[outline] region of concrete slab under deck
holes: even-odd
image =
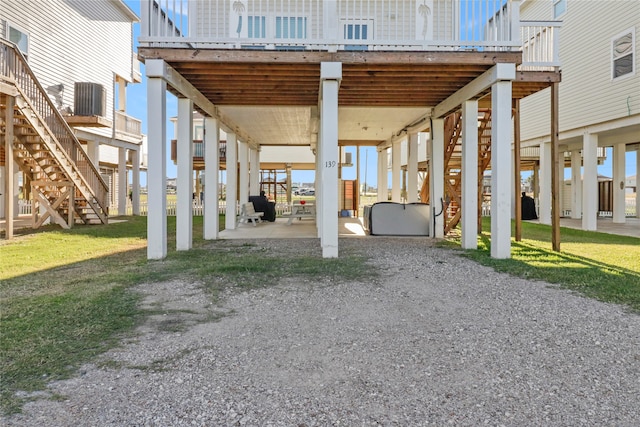
[[[222,239],[253,239],[276,238],[317,238],[318,234],[315,220],[309,219],[294,219],[290,226],[288,223],[288,218],[277,218],[275,222],[266,222],[258,223],[255,227],[250,223],[245,223],[239,224],[235,230],[222,230],[218,236]],[[366,237],[361,218],[339,218],[339,237]]]

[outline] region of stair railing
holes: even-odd
[[[28,99],[30,104],[45,121],[48,127],[57,140],[60,146],[74,163],[85,182],[92,191],[95,201],[106,215],[108,211],[108,186],[93,163],[88,157],[74,133],[52,102],[35,76],[21,52],[13,43],[0,39],[0,78],[15,84]]]

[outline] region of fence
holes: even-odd
[[[625,217],[633,218],[637,216],[636,197],[632,198],[626,198],[625,203]],[[486,202],[482,204],[481,211],[481,215],[486,217],[491,216],[491,206],[490,202]],[[608,210],[602,210],[598,212],[598,216],[606,218],[613,216],[613,212]],[[569,210],[563,211],[561,216],[571,216],[571,211]],[[537,203],[536,206],[539,210]]]

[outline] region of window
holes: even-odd
[[[344,32],[343,36],[345,40],[365,40],[369,37],[367,36],[368,32],[368,24],[344,24]]]
[[[248,16],[248,38],[266,38],[266,27],[265,29],[266,17],[264,16]]]
[[[26,56],[28,55],[28,34],[9,24],[8,29],[9,41],[15,43],[21,52]]]
[[[307,17],[276,17],[276,38],[281,39],[305,39],[307,36]]]
[[[372,21],[343,22],[343,40],[364,41],[368,40],[372,37],[371,30],[373,28]],[[365,45],[345,45],[345,50],[366,50],[369,48]]]
[[[193,139],[194,140],[200,140],[198,141],[204,140],[204,126],[202,125],[196,125],[194,130]]]
[[[567,0],[554,0],[553,7],[554,15],[554,19],[556,19],[565,13],[567,9]]]
[[[612,39],[612,79],[616,79],[635,74],[634,56],[635,46],[635,32],[633,28],[620,34]]]

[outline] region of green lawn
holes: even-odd
[[[604,301],[626,305],[635,310],[640,312],[640,239],[636,238],[565,228],[561,228],[561,252],[553,252],[551,244],[551,226],[523,222],[523,237],[521,242],[512,241],[512,259],[498,260],[490,258],[490,218],[483,218],[483,233],[478,237],[479,251],[464,251],[466,256],[482,264],[516,276],[547,281],[578,291],[588,296]],[[453,239],[454,243],[459,244],[459,240]]]
[[[27,398],[15,396],[16,391],[30,392],[44,389],[48,381],[69,377],[82,364],[115,345],[146,316],[138,307],[139,295],[130,289],[136,284],[176,279],[190,280],[201,283],[214,301],[221,290],[227,287],[240,287],[255,283],[278,283],[280,277],[328,277],[335,281],[371,277],[373,273],[361,256],[353,255],[339,259],[325,260],[320,257],[296,256],[287,258],[253,245],[228,245],[218,248],[215,242],[203,242],[202,237],[202,217],[194,217],[194,248],[187,252],[175,252],[175,217],[168,217],[168,256],[162,261],[146,261],[146,217],[113,218],[108,226],[76,226],[70,231],[51,226],[37,232],[19,236],[11,241],[0,241],[0,351],[0,403],[3,413],[18,412]]]

